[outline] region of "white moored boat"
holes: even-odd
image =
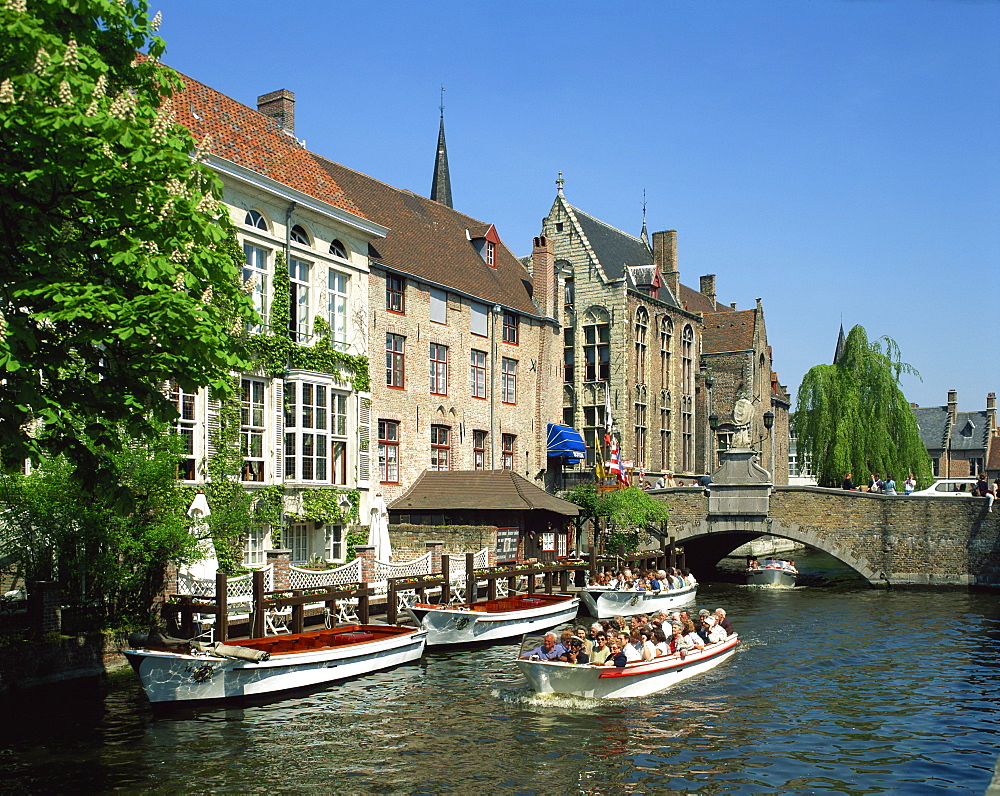
[[[735,654],[739,639],[734,633],[724,641],[708,646],[704,650],[688,652],[683,659],[677,654],[656,658],[650,661],[629,663],[623,668],[551,661],[538,661],[519,659],[517,663],[532,689],[539,693],[563,694],[589,698],[620,698],[645,696],[668,688],[683,680],[709,670]]]
[[[495,641],[549,629],[573,620],[579,611],[580,599],[567,594],[520,594],[498,599],[446,606],[418,603],[408,607],[408,611],[416,622],[427,631],[427,646]]]
[[[696,598],[697,584],[677,589],[667,589],[657,592],[629,590],[622,590],[600,586],[589,586],[580,590],[580,596],[589,614],[598,618],[609,618],[617,616],[629,616],[639,614],[652,614],[664,609],[668,611],[693,603]]]
[[[232,645],[186,645],[187,651],[178,652],[162,647],[128,649],[123,651],[137,673],[150,701],[154,703],[220,699],[262,695],[297,688],[313,686],[375,672],[420,659],[424,650],[427,632],[419,629],[386,625],[350,625],[303,633],[246,640]]]
[[[764,559],[758,566],[746,568],[746,579],[747,585],[762,586],[777,586],[792,587],[796,585],[798,571],[787,562],[779,559]]]

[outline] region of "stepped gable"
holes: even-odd
[[[185,75],[178,73],[184,87],[173,95],[172,102],[176,121],[189,129],[199,143],[211,134],[208,153],[253,171],[324,202],[363,218],[365,214],[351,200],[328,172],[323,169],[295,137],[282,130],[276,121]]]
[[[754,350],[754,335],[756,320],[756,310],[731,310],[727,312],[716,312],[704,315],[702,337],[704,350],[716,353]]]
[[[497,304],[526,315],[541,316],[532,299],[532,280],[527,268],[501,241],[496,245],[494,266],[487,265],[470,239],[483,238],[500,240],[493,225],[473,218],[431,199],[394,187],[328,159],[317,157],[317,161],[337,185],[341,186],[367,217],[374,219],[390,229],[384,241],[378,242],[379,262],[393,271],[450,289],[491,305]]]
[[[404,494],[389,504],[388,509],[395,512],[413,512],[459,510],[501,510],[524,511],[538,509],[569,516],[578,516],[579,506],[551,495],[511,470],[464,471],[437,471],[425,470]]]

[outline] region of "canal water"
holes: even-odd
[[[252,705],[154,711],[132,676],[115,678],[100,690],[73,688],[0,705],[0,792],[150,791],[156,793],[264,793],[539,794],[984,793],[1000,751],[999,661],[1000,609],[996,596],[955,591],[871,590],[822,554],[795,556],[809,586],[783,590],[711,582],[699,588],[699,607],[726,607],[742,641],[737,655],[712,671],[648,698],[603,702],[533,695],[525,686],[513,661],[518,645],[426,654],[422,662],[304,695]]]

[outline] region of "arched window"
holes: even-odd
[[[672,389],[671,378],[671,350],[673,330],[673,323],[669,317],[661,316],[659,325],[660,353],[661,389],[668,390]]]
[[[297,243],[308,246],[310,242],[308,234],[304,228],[301,225],[295,224],[290,231],[290,240]]]
[[[329,252],[334,255],[343,259],[348,259],[348,254],[345,245],[340,241],[335,239],[330,243]]]
[[[649,315],[645,307],[639,307],[636,312],[635,325],[635,384],[645,384],[646,378],[646,360],[648,344],[647,339],[648,335]]]
[[[694,333],[691,325],[685,325],[682,335],[682,348],[681,352],[682,362],[682,382],[681,386],[682,394],[691,396],[694,392],[694,372],[693,368],[694,350]]]
[[[251,209],[247,211],[244,222],[248,226],[263,230],[268,230],[268,225],[266,220],[262,214],[256,210]]]

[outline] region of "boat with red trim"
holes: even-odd
[[[436,646],[497,641],[549,629],[574,620],[579,610],[580,598],[567,594],[538,594],[511,595],[501,598],[445,606],[426,603],[416,603],[408,607],[407,611],[418,625],[427,631],[427,646]]]
[[[650,661],[635,661],[621,668],[610,666],[518,659],[517,663],[532,689],[540,694],[560,694],[591,698],[616,698],[641,697],[664,690],[684,680],[712,669],[735,654],[739,642],[737,634],[732,634],[723,641],[707,646],[702,650],[689,651],[683,657],[678,653],[655,658]]]
[[[173,647],[160,640],[147,640],[123,652],[136,672],[150,701],[154,703],[212,700],[253,696],[319,685],[375,672],[420,659],[425,648],[427,632],[420,628],[372,624],[356,624],[301,633],[250,639],[230,644],[201,644],[195,641],[184,641]]]

